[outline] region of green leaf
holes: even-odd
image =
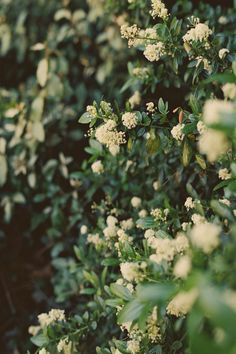
[[[87,124],[91,122],[92,118],[92,116],[87,112],[85,112],[79,119],[79,123],[83,124]]]
[[[48,60],[45,58],[41,60],[40,61],[38,65],[36,76],[37,76],[37,80],[40,86],[43,87],[46,85],[48,74]]]
[[[118,323],[131,322],[138,319],[142,312],[144,307],[145,307],[145,304],[140,303],[139,301],[135,299],[127,304],[120,312],[118,316]]]
[[[154,218],[150,216],[151,217],[147,217],[139,219],[138,219],[136,223],[138,227],[140,227],[142,229],[148,229],[154,227],[156,224]]]
[[[45,336],[45,334],[41,334],[31,337],[31,339],[30,339],[32,343],[39,347],[41,347],[47,344],[48,342],[48,338],[49,337]]]
[[[144,302],[149,303],[147,302],[156,303],[162,303],[162,302],[167,300],[173,293],[175,289],[174,285],[170,283],[165,283],[167,284],[146,284],[138,285],[137,290],[137,298],[140,302]]]
[[[6,183],[7,177],[8,168],[7,163],[6,157],[4,155],[0,155],[0,186],[2,186]]]
[[[125,287],[116,283],[114,283],[110,285],[110,289],[113,294],[114,295],[124,300],[129,301],[133,298],[133,297],[129,290]]]

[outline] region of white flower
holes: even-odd
[[[154,181],[153,184],[153,188],[156,192],[160,187],[160,183],[157,179],[157,181]]]
[[[175,277],[179,278],[183,278],[183,279],[187,277],[191,269],[191,258],[187,255],[183,256],[176,262],[176,263],[174,267],[173,272],[175,276]]]
[[[86,225],[82,225],[80,229],[80,233],[83,235],[87,233],[88,231],[88,227]]]
[[[147,111],[151,113],[155,112],[155,104],[152,102],[148,102],[147,104],[146,102],[146,107]]]
[[[197,124],[197,129],[200,135],[202,135],[207,129],[206,125],[201,121],[200,120]]]
[[[133,228],[134,227],[134,223],[132,218],[129,218],[129,219],[121,221],[120,226],[121,224],[121,228],[125,230],[129,230]]]
[[[140,350],[140,345],[138,341],[136,340],[131,340],[127,341],[127,347],[128,351],[132,354],[137,354]]]
[[[199,150],[202,154],[206,154],[209,161],[210,162],[215,162],[221,155],[226,153],[227,152],[229,148],[229,144],[226,137],[222,132],[211,129],[209,129],[204,133],[200,136],[199,143]]]
[[[129,112],[127,112],[122,115],[122,121],[123,125],[129,129],[135,128],[137,125],[137,118],[135,113]]]
[[[91,170],[92,168],[93,173],[100,174],[102,174],[104,171],[104,167],[101,161],[102,160],[99,160],[95,161],[91,166]]]
[[[204,253],[208,254],[212,252],[219,244],[220,242],[219,236],[221,231],[221,228],[217,225],[210,223],[205,223],[203,224],[195,225],[191,231],[190,233],[190,237],[192,242],[196,247],[201,249]]]
[[[106,220],[107,225],[113,227],[111,226],[115,226],[118,222],[117,218],[111,215],[109,215]]]
[[[193,289],[187,292],[181,292],[174,297],[170,302],[167,307],[167,313],[173,315],[177,317],[186,315],[191,309],[198,296],[198,291],[195,289]]]
[[[231,178],[231,174],[227,168],[222,168],[224,169],[220,169],[218,173],[219,178],[222,180],[227,180]]]
[[[161,57],[162,56],[166,53],[165,51],[165,47],[163,43],[162,42],[158,42],[155,44],[148,44],[145,49],[144,54],[144,55],[147,59],[148,60],[152,62],[154,61],[158,61]]]
[[[39,354],[51,354],[44,348],[43,348],[39,350]]]
[[[70,342],[68,338],[64,338],[66,339],[61,339],[58,344],[57,347],[57,349],[59,353],[63,352],[65,354],[71,354],[72,352],[71,353],[72,347],[72,342]]]
[[[220,59],[224,59],[225,57],[229,52],[230,51],[226,48],[221,48],[223,49],[220,49],[218,54]]]
[[[184,135],[183,131],[182,131],[185,125],[180,123],[178,124],[172,128],[171,133],[172,137],[178,141],[182,141],[183,140],[185,135]]]
[[[92,106],[93,105],[88,105],[86,109],[87,113],[92,117],[96,117],[97,113],[97,111],[96,107]]]
[[[65,312],[64,310],[56,309],[51,309],[47,315],[47,313],[43,313],[39,315],[38,316],[38,320],[41,327],[41,328],[46,327],[52,323],[56,322],[57,321],[65,321]]]
[[[95,134],[95,138],[102,144],[109,148],[116,146],[116,147],[122,144],[126,143],[125,134],[125,133],[121,131],[117,131],[116,126],[116,122],[110,119],[106,122],[107,123],[101,125],[96,129]]]
[[[183,222],[181,226],[183,231],[187,231],[188,227],[192,224],[191,223],[185,222]]]
[[[168,11],[163,2],[159,0],[153,0],[151,1],[152,11],[150,11],[150,12],[153,18],[159,17],[164,20],[169,16]]]
[[[130,282],[131,282],[137,279],[139,274],[139,267],[138,263],[129,262],[125,262],[120,264],[120,270],[123,277],[125,279]]]
[[[141,95],[139,91],[135,91],[133,95],[129,98],[129,102],[131,106],[131,108],[133,108],[138,105],[140,104],[141,100]]]
[[[135,208],[139,208],[141,206],[141,202],[142,202],[141,198],[135,197],[134,196],[131,200],[131,205]]]
[[[184,206],[188,209],[186,210],[193,209],[195,206],[193,200],[191,197],[188,197],[186,200]]]
[[[224,97],[227,98],[231,99],[232,100],[236,100],[236,84],[232,83],[225,83],[227,84],[223,85],[222,90],[224,94]]]
[[[195,27],[189,30],[183,37],[184,42],[188,42],[191,43],[195,41],[204,42],[202,41],[207,41],[209,36],[212,34],[212,30],[210,29],[209,29],[208,25],[202,23],[198,23]]]
[[[144,209],[143,209],[138,213],[140,214],[138,214],[140,218],[145,218],[147,215],[148,214],[146,210]]]
[[[115,156],[120,152],[120,148],[119,145],[113,145],[109,147],[109,152],[110,150],[111,155]]]
[[[205,223],[206,221],[205,217],[204,217],[199,214],[196,214],[196,213],[192,215],[191,219],[193,223],[197,225],[200,224]]]
[[[215,99],[211,100],[207,100],[204,106],[203,113],[203,119],[205,124],[209,125],[217,123],[224,120],[224,114],[228,114],[226,113],[232,114],[235,112],[233,104],[230,102],[224,101],[222,100]]]

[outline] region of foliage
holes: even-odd
[[[38,318],[29,329],[32,343],[37,346],[36,353],[96,353],[100,354],[171,353],[234,353],[236,346],[234,331],[236,319],[235,251],[236,247],[235,204],[235,122],[236,108],[235,9],[184,0],[176,1],[174,5],[158,1],[131,0],[127,1],[107,0],[103,2],[88,1],[87,16],[83,16],[72,2],[64,3],[63,10],[55,3],[52,11],[54,19],[46,40],[32,41],[33,53],[40,53],[35,77],[29,76],[24,93],[6,93],[2,110],[5,126],[16,124],[15,129],[2,128],[1,153],[1,183],[3,187],[5,222],[9,221],[19,204],[30,206],[31,225],[24,236],[31,238],[37,228],[46,245],[50,245],[54,275],[52,280],[56,299]],[[116,32],[118,47],[114,46],[114,37],[104,48],[104,56],[94,49],[94,35],[100,51],[111,30]],[[74,151],[87,127],[85,153],[78,159]],[[80,83],[76,82],[75,52],[80,56],[80,65],[85,67]],[[79,117],[79,128],[74,129],[73,119],[82,106],[88,103],[87,110]],[[81,39],[77,42],[76,21],[82,21],[86,27]],[[9,45],[2,45],[3,56],[18,44],[11,41]],[[104,65],[109,67],[109,80],[102,80],[104,73]],[[76,90],[83,85],[85,97],[81,102],[81,91]],[[128,75],[123,74],[122,66],[128,66]],[[121,34],[117,35],[117,23],[121,28]]]

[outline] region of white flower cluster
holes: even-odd
[[[183,133],[183,129],[185,125],[180,123],[178,124],[172,128],[171,133],[171,134],[175,140],[180,141],[182,141],[184,138],[185,134]]]
[[[229,52],[230,51],[226,48],[221,48],[223,49],[220,49],[218,54],[220,59],[224,59]]]
[[[148,44],[145,49],[144,52],[144,56],[151,62],[158,61],[162,56],[166,54],[166,52],[164,44],[162,42],[158,42],[154,44]]]
[[[72,354],[72,343],[73,342],[69,341],[68,337],[65,338],[60,340],[57,346],[57,349],[59,353],[68,354]]]
[[[106,239],[109,240],[115,237],[116,237],[118,229],[117,225],[118,221],[116,217],[109,215],[106,220],[107,226],[103,231],[103,233]]]
[[[150,214],[154,217],[155,221],[164,221],[162,222],[166,221],[167,217],[169,213],[169,209],[167,209],[167,208],[163,210],[159,208],[154,208],[156,209],[152,209]]]
[[[158,325],[157,307],[155,306],[150,316],[148,317],[147,322],[147,332],[149,340],[153,343],[159,342],[161,339],[161,333],[160,328]]]
[[[120,264],[120,270],[123,278],[130,282],[137,281],[135,282],[142,280],[144,277],[144,272],[147,266],[146,262],[126,262]]]
[[[133,95],[129,98],[129,102],[132,109],[133,108],[138,105],[140,104],[141,100],[141,95],[139,91],[135,91]]]
[[[236,84],[232,83],[225,83],[227,84],[223,85],[222,90],[224,94],[224,97],[232,100],[236,100]]]
[[[191,258],[187,255],[185,255],[181,257],[176,263],[173,270],[173,274],[174,274],[176,278],[180,278],[185,279],[188,275],[191,270]]]
[[[122,115],[122,121],[123,125],[129,129],[135,128],[137,125],[137,117],[135,113],[129,112],[127,112]]]
[[[127,341],[127,350],[132,354],[136,354],[140,352],[140,344],[138,340],[132,339],[134,340],[131,340]]]
[[[222,168],[224,169],[220,169],[218,173],[219,178],[222,180],[227,180],[231,178],[231,174],[227,168]]]
[[[87,237],[87,242],[96,246],[97,247],[101,246],[103,244],[103,240],[100,237],[98,233],[93,234],[89,233]]]
[[[95,118],[97,114],[97,110],[96,107],[95,107],[92,105],[88,105],[86,109],[87,113],[92,117]]]
[[[165,5],[162,1],[158,0],[152,0],[151,2],[152,10],[150,12],[153,18],[154,18],[158,17],[164,20],[168,18],[169,14],[168,15],[168,10],[165,6]]]
[[[187,209],[188,210],[193,209],[195,206],[193,199],[190,197],[189,196],[186,200],[184,205]]]
[[[187,238],[185,234],[179,233],[175,239],[174,239],[155,237],[150,233],[150,237],[146,233],[145,236],[146,238],[150,247],[155,250],[155,254],[150,255],[150,259],[158,264],[162,263],[164,261],[171,262],[177,254],[181,254],[189,248],[189,243]]]
[[[178,317],[186,315],[191,309],[198,296],[198,292],[197,289],[193,289],[187,292],[181,292],[174,297],[170,302],[167,307],[167,313],[174,316]]]
[[[192,242],[194,246],[201,249],[204,253],[209,254],[219,245],[220,241],[219,235],[220,237],[221,228],[217,225],[210,223],[201,223],[203,224],[195,225],[193,228],[190,233],[190,237]]]
[[[102,160],[99,160],[95,161],[91,166],[91,170],[92,168],[93,173],[98,174],[102,174],[104,171],[104,167],[101,161]]]
[[[119,148],[119,145],[124,144],[126,143],[125,134],[125,133],[121,131],[117,131],[116,126],[116,122],[110,119],[108,121],[97,128],[95,132],[95,138],[102,144],[111,149],[115,148],[115,149]]]
[[[65,321],[65,311],[63,310],[57,309],[53,309],[48,312],[50,313],[43,313],[39,315],[38,316],[38,320],[41,328],[42,328],[46,327],[55,322],[60,321]]]
[[[212,129],[208,129],[204,134],[202,134],[199,140],[199,150],[202,154],[206,154],[209,161],[210,162],[214,162],[222,155],[226,153],[229,149],[229,144],[227,139],[224,133]]]
[[[122,39],[123,38],[128,39],[128,43],[129,47],[133,46],[135,43],[135,39],[139,32],[139,30],[136,24],[130,26],[127,24],[123,24],[120,29]]]
[[[201,23],[197,23],[195,27],[190,29],[183,37],[183,41],[191,44],[193,42],[206,42],[211,34],[212,34],[212,30],[208,27],[208,25]]]
[[[203,113],[203,119],[205,124],[209,125],[218,123],[224,119],[224,115],[230,114],[234,114],[235,110],[234,105],[230,102],[225,101],[216,99],[211,99],[213,100],[207,100],[204,106]]]
[[[139,208],[140,207],[142,202],[141,198],[137,197],[133,197],[131,200],[131,205],[135,208]]]

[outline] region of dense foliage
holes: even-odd
[[[22,269],[30,273],[33,280],[33,295],[37,308],[32,309],[32,326],[28,327],[34,347],[22,341],[16,323],[7,334],[7,350],[29,351],[33,353],[162,354],[180,353],[207,354],[236,354],[236,285],[235,276],[236,226],[235,222],[236,208],[235,120],[236,116],[236,41],[235,32],[236,6],[212,6],[206,2],[179,0],[174,3],[157,0],[55,1],[37,1],[34,6],[25,0],[20,12],[18,1],[5,0],[1,9],[0,32],[3,67],[11,60],[19,64],[19,71],[13,79],[8,71],[4,76],[1,105],[0,174],[2,214],[3,266],[7,267],[9,260],[5,251],[11,244],[9,238],[21,238],[20,248],[33,252],[31,266],[36,261],[38,269],[29,269],[30,260]],[[4,292],[14,314],[14,298],[7,285],[15,282],[14,268],[11,264],[10,280],[3,279]],[[11,263],[19,253],[19,249],[10,254]],[[54,295],[49,291],[50,279]]]

